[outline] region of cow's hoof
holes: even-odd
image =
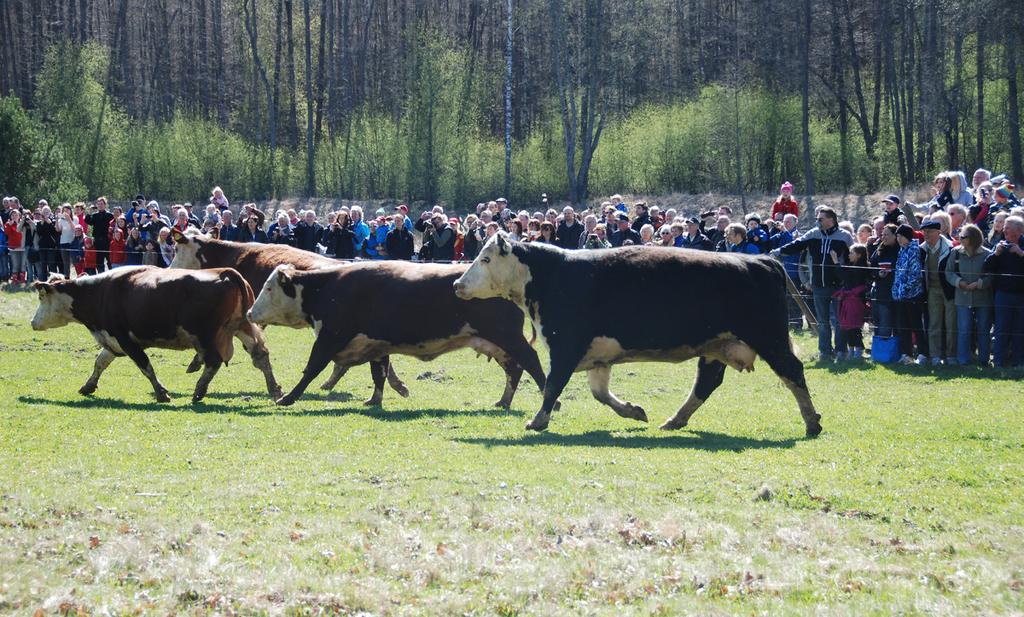
[[[336,386],[335,382],[329,381],[323,383],[320,387],[321,390],[329,391],[334,389],[333,388]]]
[[[509,410],[511,407],[511,402],[507,402],[503,400],[500,400],[493,405],[493,406],[500,409]]]
[[[168,392],[164,391],[156,393],[156,398],[157,402],[162,403],[167,403],[171,402],[171,398]]]
[[[372,407],[377,407],[381,406],[382,399],[372,397],[362,402],[363,406]]]
[[[283,397],[284,394],[282,389],[279,387],[269,390],[269,394],[272,400],[277,400]]]
[[[198,396],[194,395],[192,398],[192,404],[196,404],[202,401],[204,397],[202,396]]]
[[[818,423],[806,427],[806,437],[817,437],[822,431],[822,426]]]
[[[288,406],[292,405],[295,401],[293,397],[288,396],[284,396],[277,399],[275,403],[279,406]]]
[[[689,422],[685,421],[678,422],[673,420],[669,420],[662,424],[659,428],[666,431],[673,430],[677,430],[686,426]]]
[[[97,390],[97,386],[92,384],[86,384],[81,387],[78,391],[81,395],[88,396],[92,394]]]
[[[644,422],[648,422],[648,418],[644,409],[641,407],[635,405],[631,405],[629,409],[630,413],[629,417],[638,421]]]
[[[553,405],[552,409],[553,413],[554,411],[558,411],[561,409],[561,405],[560,401],[556,401]]]
[[[392,389],[403,398],[408,398],[410,394],[409,390],[405,385],[400,383],[396,385],[392,384]]]
[[[199,358],[195,358],[189,365],[186,370],[186,373],[189,374],[197,372],[202,368],[203,364]]]
[[[531,430],[539,432],[545,431],[548,426],[548,422],[539,422],[535,420],[526,425],[526,430]]]

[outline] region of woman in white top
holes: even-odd
[[[70,278],[70,273],[72,265],[71,254],[71,245],[75,237],[75,226],[76,224],[72,208],[67,202],[60,207],[56,223],[56,227],[59,234],[59,251],[61,262],[62,273],[66,278]]]

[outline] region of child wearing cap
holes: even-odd
[[[793,190],[793,186],[788,180],[780,186],[780,194],[773,204],[770,215],[773,220],[780,221],[787,214],[792,214],[799,217],[798,203],[792,196]]]

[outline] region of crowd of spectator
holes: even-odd
[[[488,238],[500,230],[523,242],[549,243],[571,251],[638,245],[749,254],[771,254],[781,260],[797,294],[790,296],[789,314],[792,327],[802,328],[805,309],[818,324],[818,362],[840,362],[865,358],[864,325],[871,324],[875,340],[898,342],[901,363],[964,365],[1024,366],[1024,213],[1009,181],[980,168],[968,183],[964,172],[952,171],[936,175],[932,198],[924,204],[905,203],[895,194],[882,199],[877,217],[858,226],[840,219],[829,205],[816,206],[813,227],[800,228],[800,206],[791,183],[785,182],[766,214],[736,215],[728,205],[699,212],[625,202],[620,194],[581,212],[568,205],[557,211],[543,194],[537,210],[514,210],[504,197],[480,204],[464,218],[447,213],[440,204],[413,217],[406,205],[366,212],[360,206],[342,207],[321,217],[313,210],[263,212],[251,202],[233,210],[222,190],[215,186],[205,207],[176,203],[165,214],[158,202],[137,195],[126,211],[101,197],[90,205],[65,203],[54,209],[43,199],[32,209],[23,207],[17,197],[5,197],[0,215],[0,281],[15,289],[59,271],[65,276],[86,276],[124,265],[169,266],[174,256],[174,234],[191,228],[224,240],[288,245],[340,259],[472,260]]]

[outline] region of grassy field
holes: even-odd
[[[218,375],[204,404],[189,404],[196,376],[183,373],[190,353],[152,351],[157,374],[175,398],[168,406],[155,404],[146,378],[125,358],[113,363],[92,399],[76,394],[91,370],[96,346],[81,325],[35,334],[27,324],[37,304],[33,293],[0,294],[0,614],[80,614],[335,613],[472,615],[633,614],[1020,614],[1024,609],[1024,456],[1020,374],[866,366],[808,370],[808,381],[825,426],[821,438],[808,441],[793,398],[762,362],[753,374],[728,373],[726,382],[682,432],[664,433],[655,427],[677,409],[689,391],[696,363],[623,365],[613,372],[613,391],[647,408],[652,426],[630,423],[592,400],[583,374],[573,378],[547,434],[525,434],[523,427],[541,400],[531,381],[525,380],[510,413],[491,408],[505,383],[499,367],[462,351],[429,364],[399,357],[396,368],[413,390],[408,400],[386,391],[384,410],[359,405],[371,393],[368,368],[351,370],[331,396],[315,391],[290,408],[277,408],[267,399],[258,371],[240,357]],[[298,379],[313,333],[278,329],[268,332],[277,375],[287,389]],[[797,344],[809,355],[814,343],[804,338]]]

